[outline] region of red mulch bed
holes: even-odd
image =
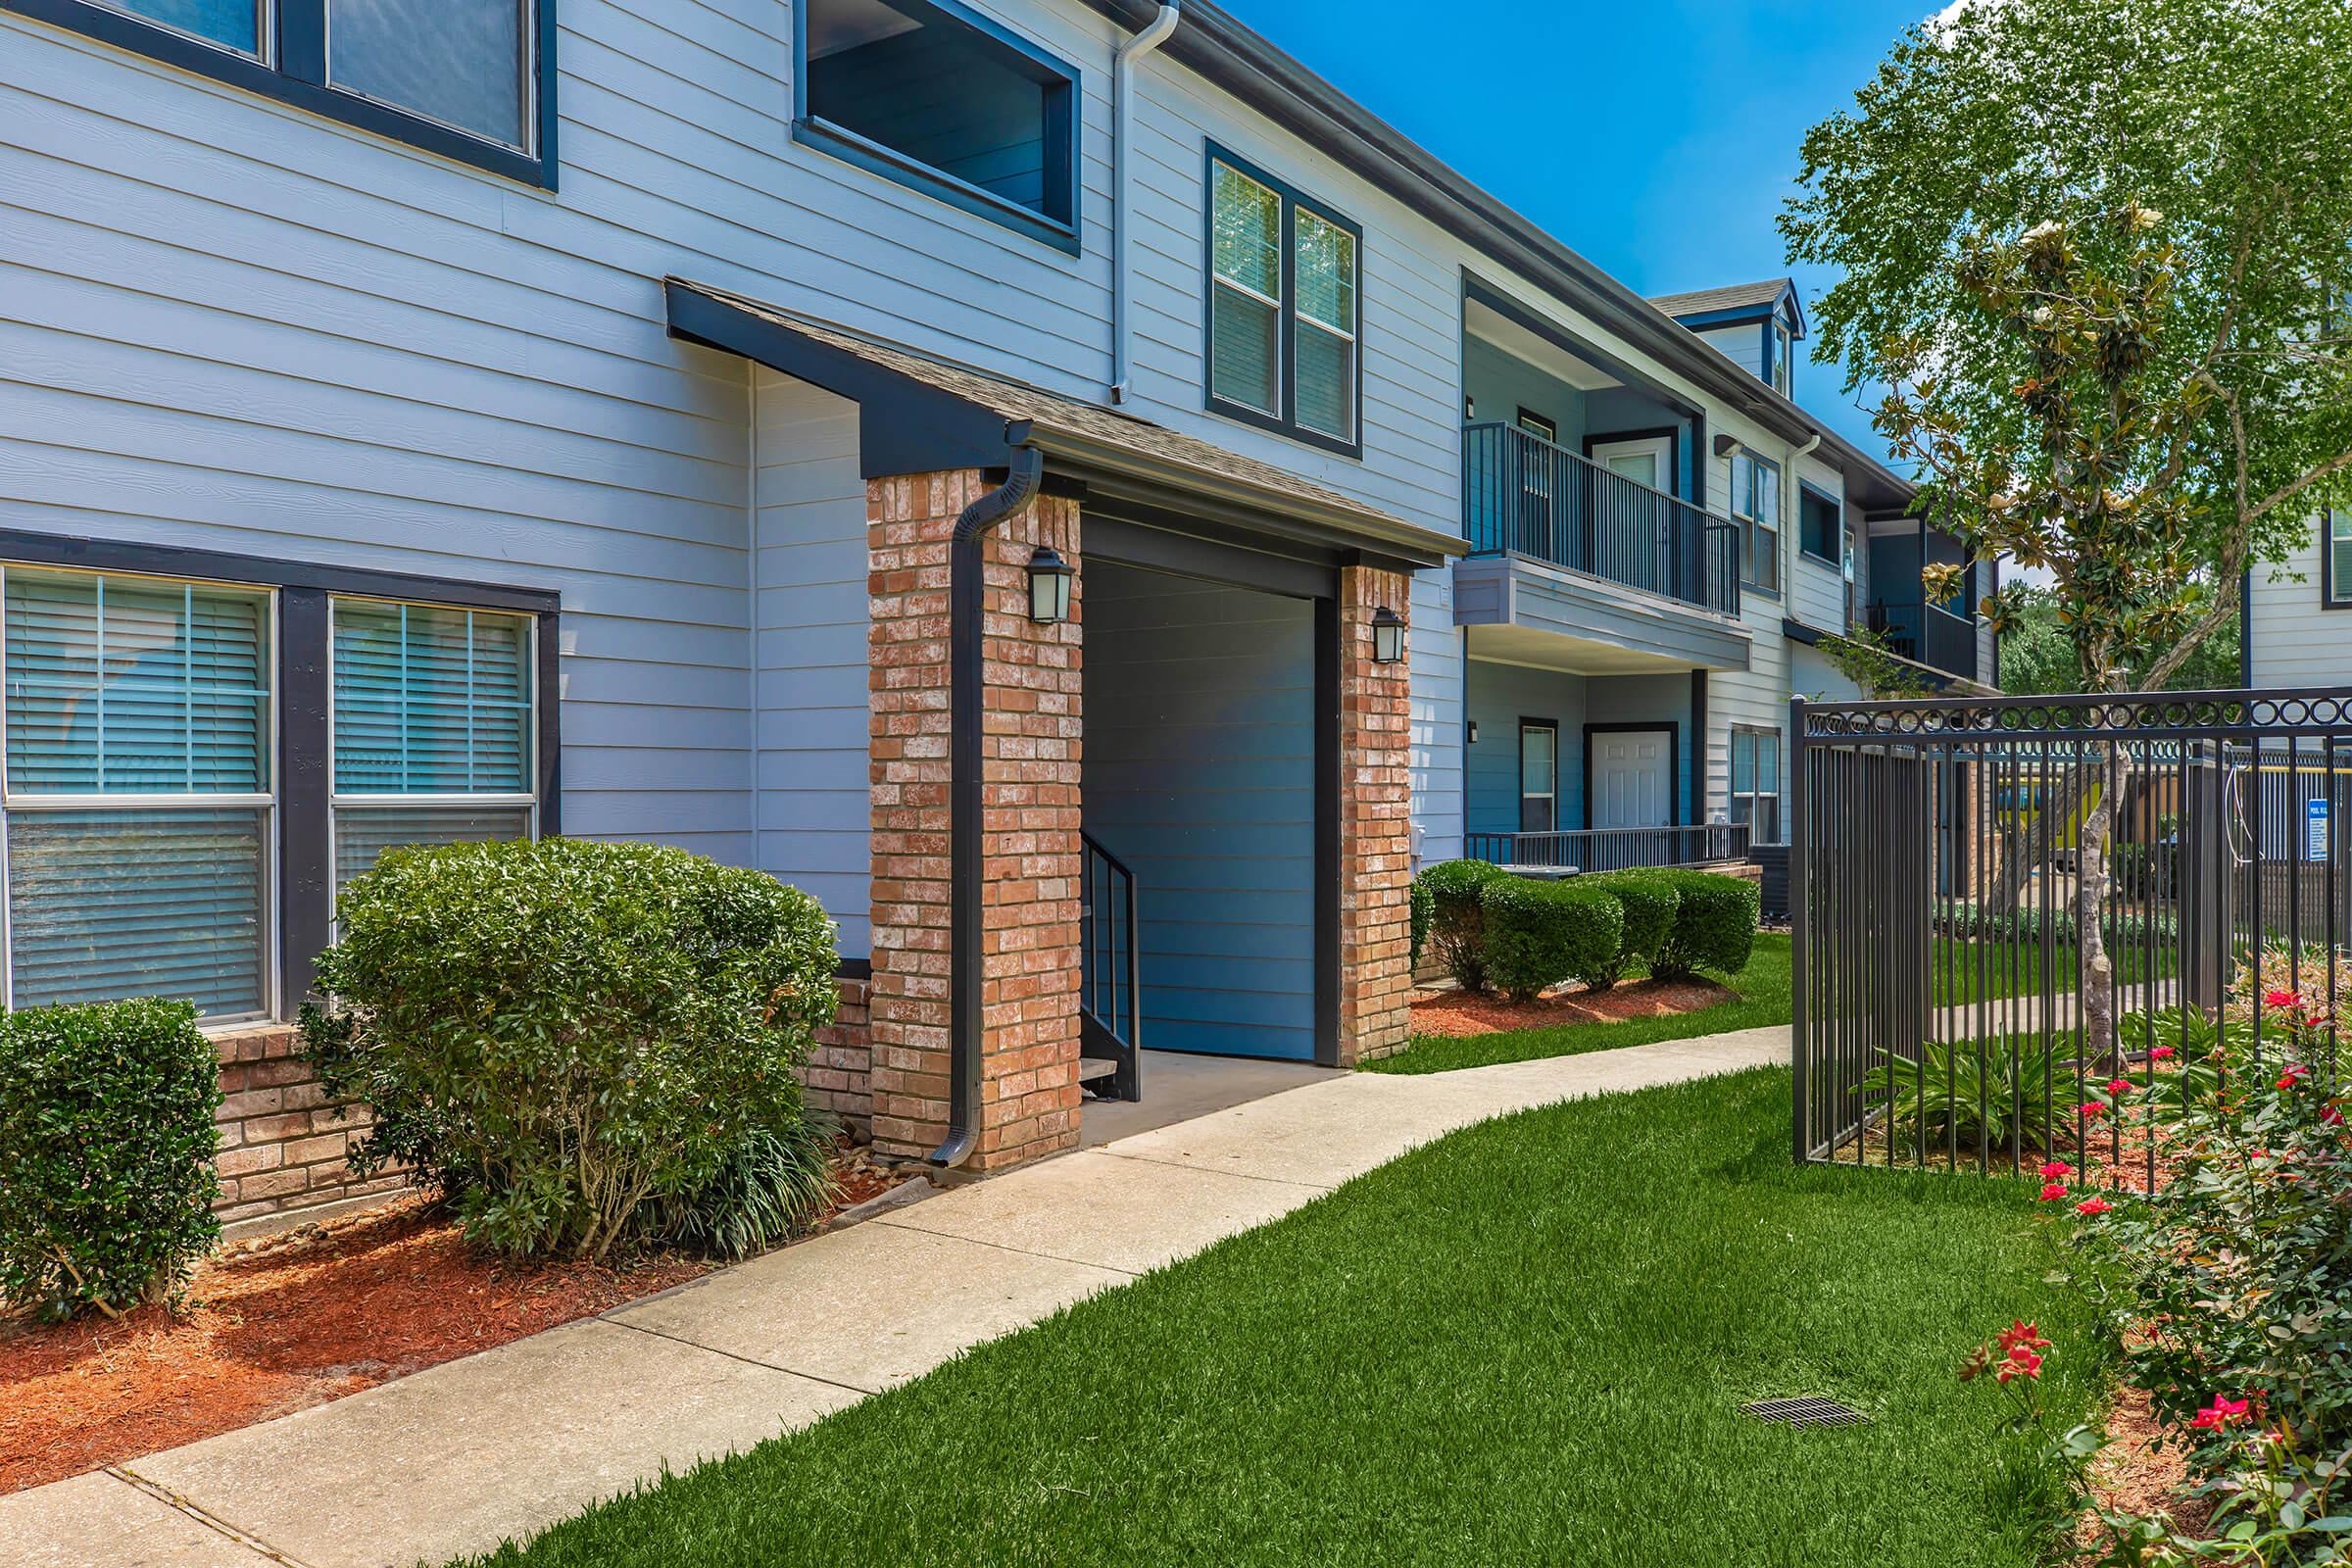
[[[1479,996],[1452,989],[1422,991],[1412,1003],[1412,1026],[1414,1034],[1460,1038],[1523,1029],[1688,1013],[1739,1000],[1737,992],[1703,980],[1674,981],[1646,980],[1624,983],[1603,993],[1577,988],[1555,990],[1531,1003],[1518,1004],[1498,996]]]
[[[118,1323],[101,1317],[54,1326],[0,1321],[0,1495],[306,1408],[613,1307],[699,1276],[715,1265],[703,1258],[663,1252],[615,1268],[579,1264],[515,1265],[476,1255],[429,1200],[409,1198],[337,1220],[231,1247],[197,1267],[181,1317],[159,1305],[141,1308]],[[897,1178],[857,1156],[844,1156],[836,1212],[887,1191]]]

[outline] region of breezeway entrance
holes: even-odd
[[[1085,680],[1084,820],[1086,835],[1134,874],[1140,953],[1142,1040],[1152,1050],[1312,1061],[1316,1057],[1316,612],[1314,601],[1094,557],[1087,563],[1084,589]]]

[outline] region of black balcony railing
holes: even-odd
[[[1584,872],[1698,864],[1747,858],[1751,829],[1745,824],[1717,823],[1704,825],[1468,834],[1465,858],[1521,870]]]
[[[1737,527],[1679,498],[1636,482],[1556,444],[1508,424],[1486,421],[1464,429],[1465,530],[1472,554],[1519,554],[1721,613],[1736,614],[1739,609]]]
[[[1977,627],[1973,621],[1933,605],[1897,604],[1872,606],[1869,618],[1873,629],[1883,633],[1888,651],[1948,673],[1972,679],[1978,676]]]

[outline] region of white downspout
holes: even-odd
[[[1135,64],[1158,48],[1175,29],[1179,20],[1180,0],[1161,0],[1156,17],[1115,50],[1113,74],[1114,112],[1112,247],[1112,315],[1113,358],[1109,400],[1114,407],[1126,404],[1131,397],[1130,303],[1131,187],[1129,169],[1134,129]]]

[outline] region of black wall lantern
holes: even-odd
[[[1037,548],[1027,565],[1030,619],[1039,624],[1055,624],[1068,621],[1072,581],[1076,570],[1048,544]]]
[[[1375,663],[1392,664],[1402,662],[1405,656],[1406,621],[1388,606],[1378,607],[1371,619],[1373,642],[1373,660]]]

